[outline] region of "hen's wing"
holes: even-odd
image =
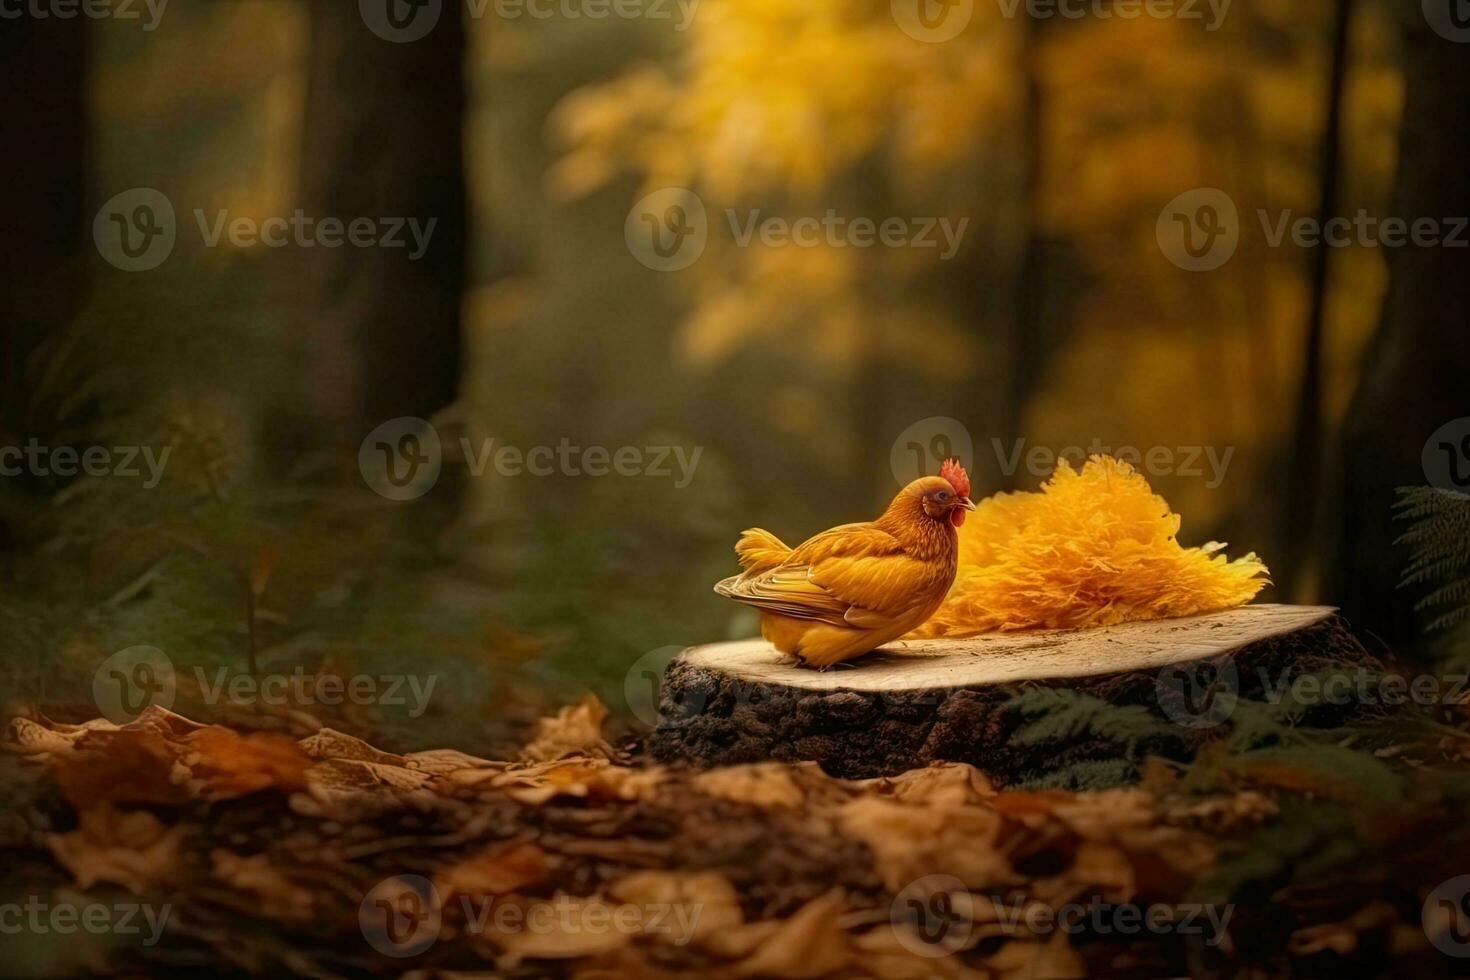
[[[876,629],[887,625],[913,605],[906,598],[913,594],[914,586],[927,578],[925,563],[909,556],[895,537],[870,524],[852,524],[834,528],[815,536],[793,550],[787,562],[761,574],[738,576],[720,583],[717,592],[769,612],[851,628]]]

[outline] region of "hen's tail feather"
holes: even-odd
[[[787,560],[792,550],[774,535],[760,528],[752,528],[744,531],[735,548],[740,565],[748,572],[759,573],[776,567]]]

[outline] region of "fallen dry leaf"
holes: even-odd
[[[1138,891],[1134,866],[1125,853],[1117,847],[1090,841],[1082,841],[1077,848],[1071,865],[1061,877],[1070,883],[1096,892],[1109,902],[1121,903],[1130,901]]]
[[[86,888],[98,882],[109,882],[121,885],[136,894],[175,880],[183,873],[180,858],[186,830],[181,826],[167,826],[151,813],[142,810],[122,811],[106,804],[79,811],[79,828],[72,832],[46,835],[46,843],[57,860],[71,872],[80,886]]]
[[[484,935],[505,951],[496,964],[504,968],[515,968],[527,959],[565,960],[598,955],[617,950],[632,942],[637,933],[617,926],[619,911],[598,897],[579,898],[558,894],[550,904],[552,910],[546,919],[555,924],[546,930],[532,924],[539,920],[529,911],[522,917],[525,927],[487,931]]]
[[[925,942],[909,924],[885,924],[852,939],[856,964],[869,976],[897,980],[986,980],[990,975],[985,971],[969,967],[953,955],[935,956],[933,944]]]
[[[115,729],[88,731],[74,742],[71,750],[51,756],[51,762],[57,783],[67,800],[80,810],[105,803],[176,805],[188,801],[193,796],[187,785],[192,774],[179,760],[180,749],[156,731],[144,729]]]
[[[864,843],[874,854],[875,867],[887,888],[896,894],[916,879],[939,872],[955,876],[970,888],[989,888],[1018,880],[1005,853],[1001,849],[1002,817],[985,807],[940,807],[909,805],[874,796],[863,796],[848,802],[837,815],[843,833]]]
[[[1017,940],[1005,943],[1000,950],[986,960],[986,965],[997,972],[1001,980],[1074,980],[1088,976],[1086,964],[1072,947],[1066,933],[1057,931],[1045,942]]]
[[[595,696],[589,694],[580,703],[560,709],[555,716],[539,720],[533,739],[522,749],[522,759],[534,762],[551,761],[578,753],[605,756],[610,753],[610,748],[602,738],[601,727],[608,711]]]
[[[686,873],[663,871],[634,872],[620,879],[610,887],[609,892],[618,901],[642,907],[679,907],[695,911],[692,935],[682,938],[704,948],[713,939],[744,924],[738,894],[726,876],[718,872]]]
[[[428,808],[434,801],[433,795],[423,790],[431,776],[401,767],[346,759],[326,759],[318,762],[306,771],[306,793],[293,797],[293,804],[299,811],[351,821],[418,804]]]
[[[213,875],[222,882],[258,899],[258,907],[268,916],[289,920],[304,920],[310,918],[316,906],[312,891],[294,883],[281,871],[272,865],[267,855],[239,855],[224,849],[216,849],[210,853]]]
[[[1344,921],[1325,923],[1295,930],[1291,935],[1288,944],[1289,951],[1295,956],[1308,956],[1327,950],[1343,955],[1349,954],[1357,948],[1360,935],[1366,931],[1383,929],[1399,922],[1398,912],[1387,902],[1373,900]]]
[[[984,801],[995,796],[995,790],[987,777],[971,765],[960,763],[942,763],[906,772],[899,775],[864,781],[862,785],[899,802],[921,804],[925,803],[948,807]]]
[[[400,766],[405,765],[405,757],[379,750],[360,739],[329,728],[323,728],[298,742],[301,748],[311,759],[324,760],[328,759],[360,761],[383,765]]]
[[[840,890],[834,889],[804,905],[790,918],[781,922],[751,955],[735,966],[737,976],[791,978],[795,980],[818,977],[844,969],[852,961],[852,951],[839,921],[844,908],[844,895]]]
[[[269,789],[290,792],[307,787],[306,772],[312,761],[296,741],[285,736],[271,733],[240,734],[226,728],[210,727],[189,734],[181,741],[186,750],[181,759],[195,778],[203,782],[203,796],[209,799],[227,799]]]
[[[699,774],[694,779],[694,787],[701,793],[735,802],[761,807],[799,807],[806,799],[786,766],[776,763],[760,763],[713,769]]]
[[[545,851],[531,841],[493,844],[439,872],[433,881],[445,901],[456,895],[479,897],[504,895],[548,880],[552,869],[551,861]]]
[[[432,884],[447,909],[431,955],[537,974],[537,962],[557,960],[555,972],[594,976],[947,977],[1075,975],[1080,960],[1069,945],[1037,942],[985,911],[987,897],[1003,895],[1019,907],[1065,901],[1086,893],[1120,898],[1144,890],[1179,899],[1187,876],[1160,877],[1154,865],[1187,865],[1214,850],[1203,833],[1169,823],[1169,812],[1151,792],[999,793],[971,766],[941,765],[885,779],[850,782],[829,777],[813,765],[756,764],[703,771],[625,764],[601,756],[600,706],[587,701],[547,721],[547,761],[513,762],[482,759],[449,750],[398,755],[326,728],[298,741],[238,734],[157,712],[141,726],[56,726],[40,721],[11,727],[16,752],[47,765],[80,811],[80,829],[47,840],[56,857],[82,884],[117,881],[135,889],[162,887],[208,914],[197,938],[245,969],[317,973],[388,972],[406,965],[398,959],[362,960],[363,950],[301,945],[300,924],[356,935],[359,904],[387,883],[417,875]],[[887,916],[897,894],[929,874],[960,879],[953,906],[975,926],[967,943],[940,956]],[[455,896],[481,898],[481,908],[550,913],[539,928],[469,928]],[[127,794],[175,807],[188,830],[173,829],[158,815],[105,805],[118,772],[128,773]],[[591,755],[562,749],[596,735]],[[1177,813],[1179,821],[1210,822],[1213,813]],[[270,931],[278,922],[296,929],[290,942]],[[676,910],[658,927],[649,914],[658,909]]]
[[[557,761],[526,766],[512,766],[500,771],[476,770],[465,773],[461,781],[502,791],[518,802],[534,805],[541,805],[557,797],[570,797],[606,800],[618,799],[629,800],[643,798],[652,793],[663,779],[658,770],[641,770],[613,765],[605,760],[570,758]]]

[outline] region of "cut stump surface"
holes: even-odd
[[[937,761],[971,762],[1002,783],[1032,778],[1088,758],[1116,757],[1119,746],[1082,736],[1072,741],[1021,745],[1012,736],[1025,720],[1007,702],[1029,685],[1074,689],[1119,705],[1140,704],[1171,723],[1171,734],[1134,747],[1136,753],[1184,758],[1227,721],[1235,697],[1259,699],[1289,678],[1341,665],[1375,671],[1379,666],[1331,607],[1260,604],[1196,616],[1076,630],[1015,632],[970,638],[899,641],[827,673],[798,667],[763,640],[706,645],[685,651],[668,666],[661,689],[660,722],[649,744],[659,761],[719,765],[769,760],[818,762],[833,775],[855,779],[896,773]],[[1348,705],[1325,705],[1310,722],[1331,723],[1323,714],[1350,712]]]

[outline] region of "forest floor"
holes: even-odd
[[[608,742],[602,705],[590,698],[541,720],[514,759],[492,761],[449,749],[397,754],[324,726],[304,736],[197,723],[155,707],[127,726],[14,718],[7,733],[5,846],[12,902],[22,893],[36,909],[8,967],[19,972],[288,973],[308,976],[457,975],[628,977],[997,977],[1291,975],[1439,976],[1470,968],[1449,862],[1467,853],[1459,787],[1470,774],[1457,739],[1440,737],[1394,751],[1409,775],[1391,807],[1368,781],[1278,757],[1233,757],[1186,765],[1146,759],[1134,784],[1096,791],[998,789],[975,767],[948,763],[876,780],[835,780],[812,764],[755,764],[703,770],[651,765],[636,740]],[[57,911],[71,905],[98,929],[61,929]],[[1413,777],[1416,769],[1452,774],[1431,793]]]

